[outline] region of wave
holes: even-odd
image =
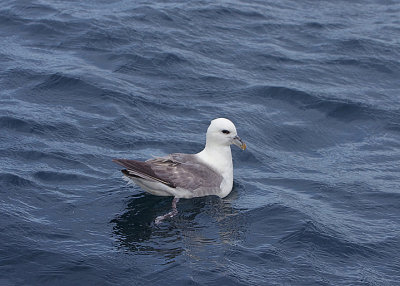
[[[55,122],[51,124],[38,122],[34,120],[30,119],[22,119],[14,117],[8,116],[0,116],[0,127],[17,132],[36,134],[41,135],[45,135],[49,137],[61,137],[70,136],[79,137],[80,131],[75,125],[63,122]]]
[[[242,94],[250,101],[262,101],[268,104],[268,100],[279,100],[295,106],[300,109],[306,110],[309,109],[314,109],[326,114],[327,117],[331,117],[342,121],[365,120],[373,120],[385,118],[393,118],[393,114],[397,113],[390,110],[378,108],[366,103],[353,101],[349,99],[338,99],[328,98],[320,96],[296,89],[280,86],[255,85],[244,88]]]
[[[255,7],[247,6],[243,5],[235,7],[232,6],[228,7],[224,5],[212,4],[205,7],[189,10],[193,14],[197,17],[203,17],[217,21],[222,21],[222,19],[226,18],[230,19],[235,18],[258,20],[262,19],[263,21],[267,17],[262,13]]]
[[[64,152],[56,152],[33,150],[15,149],[11,149],[0,149],[0,155],[3,156],[12,157],[25,163],[25,164],[30,163],[38,162],[42,163],[46,163],[50,165],[55,164],[60,167],[61,166],[64,168],[74,168],[85,169],[89,167],[86,164],[82,162],[84,160],[79,160],[72,154]]]
[[[4,189],[8,188],[9,187],[33,187],[37,185],[32,181],[28,179],[22,177],[15,174],[9,173],[0,173],[0,185],[2,185]]]
[[[39,91],[52,90],[54,93],[54,90],[63,90],[63,92],[66,88],[73,89],[79,89],[87,91],[90,90],[95,93],[100,93],[102,89],[98,87],[83,80],[83,79],[59,73],[54,73],[56,74],[51,74],[45,77],[43,81],[35,86],[34,90],[41,90]]]
[[[97,179],[91,176],[74,173],[63,172],[51,171],[38,171],[33,174],[34,178],[35,178],[42,182],[51,183],[57,182],[64,183],[73,183],[80,184],[83,182],[87,183],[92,182],[97,182]]]
[[[281,247],[300,248],[309,248],[316,249],[329,255],[337,257],[340,256],[345,258],[357,256],[362,257],[375,257],[380,254],[374,247],[367,244],[354,243],[347,240],[338,233],[326,227],[321,226],[311,221],[306,221],[302,228],[280,239],[279,243]]]

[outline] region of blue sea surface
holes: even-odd
[[[335,285],[400,285],[400,2],[388,0],[343,1],[309,0],[136,1],[120,0],[63,1],[59,0],[2,0],[0,9],[0,285]],[[232,146],[234,165],[234,189],[227,198],[208,197],[179,200],[179,215],[156,226],[153,219],[170,211],[172,198],[149,195],[137,186],[127,184],[113,158],[144,159],[176,152],[195,153],[202,150],[208,125],[216,117],[231,118],[248,147],[246,152]]]

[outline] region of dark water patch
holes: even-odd
[[[37,23],[30,23],[25,25],[25,32],[27,33],[34,34],[36,38],[36,40],[40,40],[39,39],[40,34],[43,37],[40,37],[41,40],[50,40],[54,38],[55,36],[59,36],[59,33],[63,31],[55,29],[54,25],[51,23],[39,22]]]
[[[317,30],[320,30],[328,28],[336,28],[340,27],[340,24],[329,24],[318,22],[308,22],[304,24],[304,25],[306,29],[309,28]]]
[[[160,52],[151,54],[141,55],[135,54],[129,61],[125,62],[117,68],[115,70],[116,72],[126,74],[140,74],[148,76],[153,76],[157,78],[177,78],[177,70],[184,69],[187,73],[192,74],[191,67],[194,65],[189,61],[182,55],[177,53],[169,52]]]
[[[4,64],[11,63],[13,59],[12,58],[11,56],[3,54],[0,53],[0,62]],[[2,78],[2,82],[6,81],[4,80],[6,79]],[[1,74],[4,75],[4,73]]]
[[[325,254],[344,258],[353,257],[361,257],[366,258],[379,256],[379,253],[374,248],[364,245],[348,241],[340,235],[334,231],[325,227],[320,226],[308,220],[302,228],[281,239],[279,243],[284,247],[288,247],[292,249],[298,248],[301,249],[311,249],[309,248],[317,249]]]
[[[182,221],[192,226],[201,228],[200,223],[203,220],[208,222],[215,221],[221,224],[220,232],[219,234],[227,239],[227,241],[238,239],[246,220],[241,216],[241,212],[245,209],[232,204],[233,201],[238,198],[238,192],[244,189],[243,185],[236,181],[235,180],[232,192],[227,196],[225,201],[216,196],[212,196],[200,198],[196,198],[188,200],[184,200],[181,207],[182,211]]]
[[[302,145],[303,146],[300,150],[304,152],[309,152],[319,147],[329,145],[330,143],[327,139],[322,137],[318,140],[309,140],[309,135],[314,133],[314,136],[318,136],[315,133],[303,127],[293,126],[285,126],[281,127],[271,127],[269,131],[270,137],[269,135],[268,144],[270,146],[285,146],[284,149],[287,150],[292,150],[296,148],[296,146]]]
[[[83,79],[73,77],[59,73],[55,74],[48,75],[46,79],[41,83],[37,85],[35,89],[40,90],[51,90],[58,89],[63,90],[68,87],[69,88],[78,86],[79,87],[85,90],[86,89],[93,89],[94,86],[89,84],[82,80]]]
[[[234,86],[238,86],[243,84],[243,82],[230,79],[231,78],[225,78],[220,76],[208,75],[202,75],[196,78],[198,82],[199,80],[199,84],[203,85],[206,84],[212,85],[215,89],[222,89],[222,90],[226,89],[228,90]]]
[[[349,54],[354,55],[357,59],[361,56],[365,56],[369,58],[371,54],[372,55],[380,55],[380,57],[385,56],[392,58],[393,53],[399,54],[400,50],[398,48],[394,48],[394,46],[382,42],[377,40],[372,39],[350,38],[343,40],[338,40],[331,48],[335,47],[338,54],[342,54],[348,56]]]
[[[248,18],[262,20],[266,18],[265,15],[258,10],[250,7],[232,7],[234,6],[229,7],[217,4],[209,5],[208,6],[192,10],[192,11],[197,17],[203,17],[209,19],[213,21],[220,21],[230,19],[228,20],[239,19],[244,19]]]
[[[276,99],[288,102],[288,103],[299,106],[307,106],[311,104],[316,104],[314,103],[319,102],[323,100],[311,94],[298,90],[291,88],[275,86],[256,85],[254,86],[249,86],[244,89],[243,94],[247,96],[253,95],[251,97],[255,99],[263,99],[265,100]]]
[[[120,247],[126,248],[132,251],[138,251],[151,252],[155,251],[164,253],[170,257],[178,256],[184,250],[174,247],[164,249],[162,245],[159,245],[157,250],[153,244],[151,245],[141,244],[141,242],[145,242],[156,236],[164,238],[162,239],[174,238],[177,230],[175,230],[173,226],[168,226],[166,230],[163,227],[161,230],[154,225],[154,220],[162,211],[169,212],[169,208],[171,207],[171,199],[159,197],[150,196],[146,194],[140,194],[135,196],[127,205],[125,212],[121,215],[109,221],[114,225],[113,229],[114,233],[117,237]],[[167,226],[172,222],[166,222]]]
[[[5,70],[2,74],[2,84],[7,87],[11,90],[13,90],[12,94],[19,92],[15,90],[21,89],[25,91],[36,85],[38,81],[43,77],[39,74],[29,69],[25,69],[18,67],[20,68],[12,68]],[[14,61],[14,57],[10,56],[8,61]]]
[[[84,162],[84,158],[77,158],[73,155],[62,152],[44,152],[33,150],[20,150],[18,149],[14,150],[7,149],[9,150],[0,150],[0,154],[3,156],[12,157],[21,161],[25,163],[29,162],[32,163],[46,163],[50,166],[54,166],[61,167],[61,166],[70,168],[87,169],[88,167]]]
[[[154,225],[154,219],[158,216],[170,211],[172,199],[171,197],[156,197],[142,193],[134,196],[129,202],[123,214],[111,220],[114,225],[113,229],[119,243],[120,247],[133,251],[143,253],[151,253],[155,252],[161,254],[170,260],[183,253],[185,250],[177,245],[181,240],[190,240],[190,244],[197,244],[201,245],[212,244],[220,240],[232,241],[240,239],[241,234],[237,227],[239,225],[243,225],[243,221],[238,215],[238,211],[233,208],[229,203],[225,203],[216,197],[198,198],[190,200],[181,199],[178,204],[179,214],[172,219],[168,219],[160,225]],[[192,242],[191,232],[200,234],[203,228],[199,222],[204,220],[211,221],[221,224],[219,236],[212,238],[204,238],[198,237]],[[169,243],[171,248],[164,247],[163,244],[153,244],[152,241],[161,239]],[[183,225],[185,230],[182,230]]]
[[[387,192],[377,191],[364,194],[361,195],[363,201],[361,205],[365,205],[365,211],[370,215],[375,212],[376,219],[380,217],[384,219],[392,219],[400,215],[400,208],[396,202],[400,199],[400,193],[396,189],[391,192]],[[397,179],[392,177],[387,178],[379,178],[388,181],[392,181]],[[359,204],[354,203],[353,207]],[[368,202],[368,205],[366,206],[365,202]]]
[[[251,143],[249,146],[246,142],[247,146],[247,152],[236,152],[235,156],[234,154],[234,159],[237,160],[239,161],[237,162],[245,162],[246,166],[250,167],[248,168],[254,167],[261,166],[259,165],[263,164],[261,159],[257,157],[257,155],[250,149],[252,148]],[[241,166],[236,166],[239,167]]]
[[[13,9],[0,11],[0,22],[3,22],[6,28],[1,32],[6,35],[11,36],[16,33],[23,34],[25,43],[35,43],[36,46],[40,41],[42,45],[55,47],[59,43],[58,39],[62,36],[67,36],[78,33],[82,30],[83,21],[77,21],[66,15],[48,6],[36,4],[32,4],[32,6],[25,6]]]
[[[71,34],[79,33],[82,31],[81,27],[85,24],[84,21],[71,20],[65,21],[64,19],[54,18],[48,19],[42,19],[38,21],[35,21],[25,25],[25,33],[29,33],[31,37],[38,37],[41,35],[43,40],[46,39],[52,40],[60,38],[61,36],[65,36],[67,40]],[[43,41],[43,45],[60,48],[62,47],[62,43],[56,42],[47,41]]]
[[[14,131],[24,133],[29,133],[43,136],[52,137],[59,137],[63,138],[71,136],[79,136],[80,131],[74,125],[62,122],[58,123],[49,124],[45,123],[40,123],[36,121],[29,119],[21,119],[9,116],[0,116],[0,127]]]
[[[28,22],[28,20],[21,18],[16,15],[14,15],[4,11],[5,10],[0,10],[0,23],[4,29],[2,29],[1,34],[4,36],[10,36],[16,31],[20,30],[20,27],[24,24]]]
[[[112,263],[108,263],[106,259],[102,256],[86,256],[78,253],[62,251],[56,248],[50,249],[40,245],[36,242],[31,242],[30,245],[35,247],[35,251],[30,251],[24,244],[14,245],[12,247],[17,249],[12,252],[7,249],[3,252],[7,258],[2,264],[2,268],[6,270],[10,274],[9,279],[12,285],[16,284],[27,285],[31,284],[32,280],[38,281],[40,285],[68,285],[70,282],[76,285],[95,283],[101,285],[118,285],[115,283],[116,277],[112,278],[105,275],[99,276],[98,271],[103,268],[109,270],[114,268]],[[18,268],[8,267],[11,265],[18,265]],[[136,273],[135,269],[131,269],[131,273]],[[125,276],[122,270],[120,278]],[[100,266],[103,262],[104,266]],[[66,278],[69,282],[65,282]]]
[[[369,243],[368,245],[372,248],[373,248],[380,253],[380,258],[383,258],[389,256],[396,256],[400,251],[400,236],[394,236],[384,235],[381,240],[375,243]],[[398,257],[396,263],[394,263],[393,268],[396,269],[400,269],[400,260]],[[392,253],[393,249],[397,249],[397,251],[393,252]]]
[[[310,106],[311,108],[315,108],[327,110],[328,108],[327,115],[340,120],[350,121],[368,119],[375,119],[375,114],[378,115],[379,113],[374,110],[370,110],[371,108],[363,104],[356,103],[350,102],[325,102]]]
[[[244,93],[263,100],[277,100],[286,102],[299,108],[304,110],[315,109],[324,113],[329,117],[350,122],[356,120],[375,120],[383,115],[390,114],[390,111],[382,110],[377,109],[364,103],[357,102],[353,102],[350,100],[333,100],[329,99],[291,88],[272,86],[254,86],[246,88]]]
[[[67,230],[65,230],[55,229],[54,228],[50,230],[41,230],[39,231],[35,229],[30,229],[26,231],[27,235],[28,238],[32,240],[45,240],[54,242],[55,241],[63,242],[66,241],[72,241],[74,240],[74,236]]]
[[[27,179],[22,177],[15,174],[7,173],[0,173],[0,186],[2,186],[2,190],[6,191],[5,190],[11,187],[18,187],[22,188],[27,187],[31,187],[35,186],[35,183],[30,180]]]
[[[22,132],[32,133],[34,128],[33,126],[35,125],[37,126],[38,124],[32,121],[28,121],[11,117],[7,116],[4,116],[0,117],[0,127],[5,128],[17,131]]]
[[[57,14],[58,12],[59,11],[49,5],[47,5],[40,3],[21,3],[15,2],[11,4],[13,5],[8,6],[7,9],[8,11],[13,12],[17,15],[24,18],[33,19],[39,19],[48,16],[53,16]]]
[[[167,52],[163,52],[152,57],[151,64],[153,64],[155,68],[156,67],[160,67],[164,68],[171,65],[178,64],[187,64],[188,62],[184,57],[184,56],[177,53]]]
[[[125,37],[121,37],[117,35],[115,30],[111,28],[105,27],[104,28],[96,27],[96,29],[92,29],[87,31],[83,37],[86,40],[80,41],[75,40],[75,48],[81,48],[88,51],[95,51],[100,52],[104,51],[104,52],[119,46],[122,45],[126,45],[130,43],[129,39]]]
[[[139,93],[126,92],[126,93],[110,90],[107,88],[94,85],[83,79],[70,77],[65,75],[55,74],[47,77],[44,81],[33,89],[34,97],[23,96],[24,100],[32,101],[36,103],[46,103],[46,105],[52,104],[57,105],[70,106],[76,109],[97,114],[104,116],[119,116],[118,111],[115,107],[115,103],[121,103],[119,109],[125,109],[129,115],[140,116],[144,113],[137,109],[144,108],[148,110],[154,109],[158,110],[161,108],[166,111],[184,113],[192,110],[194,108],[184,102],[171,101],[167,98],[154,100],[154,95],[149,96]],[[66,95],[64,89],[69,90]],[[85,102],[89,100],[89,105]],[[108,108],[103,108],[106,104]]]
[[[357,69],[359,73],[365,74],[365,77],[370,77],[372,74],[374,79],[376,79],[378,75],[383,73],[385,78],[389,76],[397,77],[400,73],[399,62],[394,61],[391,59],[386,59],[371,57],[367,58],[346,58],[330,60],[325,63],[328,65],[332,65],[342,69],[343,67],[352,69],[354,73]],[[376,84],[382,85],[379,80]]]
[[[110,99],[119,100],[127,103],[131,102],[130,96],[116,91],[112,91],[90,83],[79,77],[71,77],[67,75],[59,74],[52,74],[43,78],[41,83],[32,88],[31,94],[19,95],[23,100],[45,105],[49,106],[54,105],[65,106],[63,107],[69,106],[75,109],[102,115],[109,115],[104,108],[104,104],[109,104],[108,112],[115,111],[114,104]]]
[[[345,213],[351,213],[360,217],[360,220],[369,220],[373,214],[374,219],[368,223],[372,226],[373,225],[378,229],[374,232],[378,232],[380,220],[391,220],[391,218],[399,214],[400,209],[393,202],[399,194],[395,192],[385,193],[365,182],[361,180],[358,182],[347,182],[329,183],[304,179],[276,178],[259,179],[269,185],[282,187],[289,190],[289,193],[301,199],[304,204],[311,207],[317,204],[323,204],[326,208],[330,208],[333,212],[339,209]],[[311,216],[318,216],[318,212],[314,212]]]
[[[400,120],[396,120],[397,119],[396,118],[392,118],[394,119],[397,121],[392,121],[387,124],[386,128],[391,131],[399,132],[400,130]],[[400,112],[397,113],[400,114]],[[398,117],[400,116],[395,116]]]
[[[167,27],[171,26],[169,25],[174,25],[175,19],[172,9],[169,11],[166,9],[160,9],[150,5],[139,5],[139,6],[135,8],[130,10],[130,17],[133,17],[136,21],[144,23],[153,23],[157,25],[163,25]]]
[[[48,171],[39,171],[34,173],[34,177],[42,182],[53,183],[57,182],[62,183],[78,184],[83,182],[83,181],[88,183],[95,180],[93,179],[95,178],[84,175],[64,172]]]
[[[254,60],[254,63],[257,64],[258,68],[262,67],[261,63],[265,63],[264,67],[268,67],[273,70],[277,70],[276,66],[273,64],[300,64],[304,62],[295,58],[292,58],[287,55],[283,54],[284,53],[280,54],[275,51],[272,51],[268,53],[265,52],[261,54],[257,54],[253,55],[252,60]]]
[[[264,182],[272,185],[276,185],[284,187],[293,188],[299,191],[305,192],[314,195],[318,196],[318,194],[319,193],[315,192],[328,187],[325,183],[318,181],[314,181],[303,179],[298,179],[278,178],[267,178],[262,180]],[[335,190],[329,190],[333,192]]]
[[[258,207],[247,210],[243,210],[243,220],[245,223],[242,230],[243,231],[242,240],[238,244],[255,253],[259,258],[264,260],[262,253],[266,252],[273,247],[276,248],[282,249],[278,244],[281,239],[288,234],[298,230],[301,226],[300,220],[306,217],[304,214],[283,204],[270,202],[272,203],[262,204]],[[285,255],[276,253],[275,259],[280,263],[285,260]]]
[[[257,21],[250,21],[242,26],[247,28],[249,33],[253,33],[257,36],[249,38],[258,43],[265,43],[272,46],[282,51],[286,51],[297,50],[297,48],[306,44],[310,45],[306,48],[298,51],[302,53],[311,52],[311,48],[316,48],[316,46],[310,44],[315,42],[316,45],[320,44],[325,32],[329,32],[331,30],[339,30],[345,27],[345,25],[338,23],[310,22],[303,23],[285,22],[270,16],[269,19]],[[280,37],[282,31],[288,32],[289,37]]]

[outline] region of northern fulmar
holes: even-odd
[[[225,118],[213,119],[207,130],[205,148],[200,152],[196,154],[191,154],[175,153],[162,157],[153,158],[146,161],[142,161],[122,159],[113,159],[114,162],[126,168],[121,171],[124,175],[149,193],[159,196],[173,196],[172,207],[172,211],[162,216],[156,218],[155,223],[159,224],[163,219],[174,216],[178,213],[176,205],[180,198],[191,198],[212,195],[216,195],[222,198],[227,196],[231,192],[233,185],[233,165],[230,145],[235,144],[243,150],[246,150],[246,145],[237,134],[235,126],[231,121]]]

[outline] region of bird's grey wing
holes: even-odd
[[[147,161],[156,175],[162,178],[167,178],[171,183],[177,187],[182,188],[191,192],[196,196],[199,196],[215,194],[219,191],[222,180],[222,176],[209,167],[198,160],[195,155],[175,153],[165,157],[152,159]]]
[[[128,169],[126,171],[132,176],[137,176],[146,179],[157,181],[174,188],[182,188],[191,192],[193,192],[194,196],[199,196],[218,193],[222,180],[222,176],[198,160],[194,155],[188,154],[181,154],[177,153],[163,157],[151,159],[144,162],[133,160],[118,159],[112,160]]]

